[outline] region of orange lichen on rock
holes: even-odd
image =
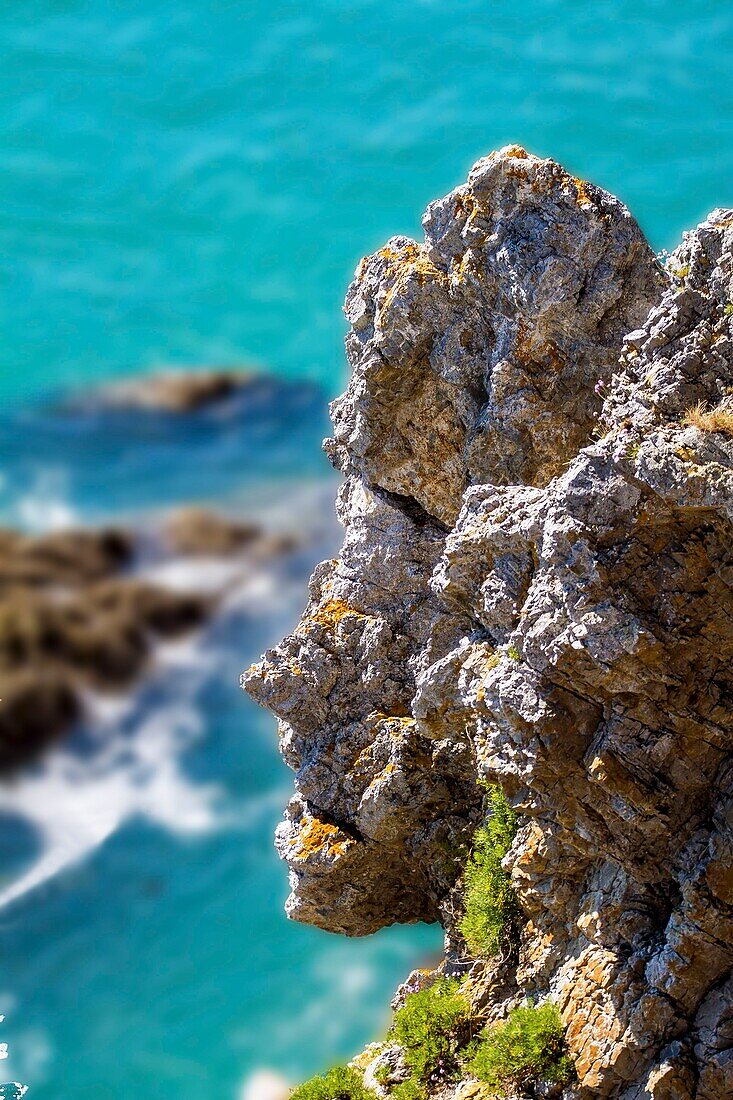
[[[306,626],[310,623],[317,623],[328,629],[335,629],[344,618],[349,615],[365,618],[364,614],[340,599],[329,599],[314,612],[305,616],[298,627]]]
[[[404,291],[410,279],[415,279],[421,288],[429,282],[448,283],[448,278],[445,272],[439,269],[429,257],[424,246],[409,242],[396,249],[388,245],[376,254],[389,261],[390,269],[389,274],[394,280],[384,299],[381,307],[382,311],[388,310],[399,292]]]
[[[419,251],[418,245],[414,242],[409,243],[396,249],[388,245],[378,251],[377,255],[381,256],[391,262],[402,263],[417,259]]]
[[[541,163],[540,158],[530,154],[521,145],[512,145],[504,148],[493,155],[493,156],[519,162],[519,163],[507,165],[506,174],[511,177],[527,181],[530,175],[530,171],[533,166]],[[535,180],[531,184],[535,189]]]
[[[485,271],[482,265],[478,261],[473,251],[469,249],[461,255],[454,258],[451,268],[451,277],[454,283],[464,283],[470,275],[479,280],[485,280]]]
[[[401,724],[403,723],[414,724],[415,720],[411,714],[407,712],[399,713],[393,713],[389,714],[381,711],[372,711],[367,718],[379,723],[397,722]]]
[[[575,188],[578,205],[583,206],[591,203],[591,199],[587,190],[587,186],[585,181],[577,177],[572,177],[572,182]]]
[[[503,151],[504,155],[508,158],[527,159],[538,159],[530,155],[521,145],[516,144],[505,147]]]
[[[481,672],[483,675],[476,690],[476,700],[480,703],[484,701],[485,697],[486,679],[489,673],[496,669],[499,665],[501,660],[501,654],[492,651],[486,658],[482,665]]]
[[[353,841],[344,834],[337,826],[311,816],[290,843],[294,850],[291,857],[304,860],[314,855],[325,851],[329,855],[335,857],[342,856]]]

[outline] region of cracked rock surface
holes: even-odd
[[[276,839],[291,876],[290,915],[333,931],[364,935],[392,922],[441,919],[446,929],[447,967],[477,970],[458,931],[461,871],[483,807],[479,780],[499,782],[522,824],[506,861],[525,921],[518,960],[481,964],[486,1016],[499,1019],[524,996],[551,997],[561,1012],[579,1080],[566,1096],[669,1100],[718,1100],[733,1095],[733,599],[733,430],[718,430],[733,402],[733,211],[714,210],[661,268],[625,206],[605,192],[512,145],[477,162],[466,183],[426,211],[424,244],[398,237],[360,264],[346,298],[350,387],[331,407],[335,433],[326,450],[345,476],[337,507],[345,533],[340,557],[315,569],[308,606],[296,630],[242,677],[249,693],[278,716],[283,757],[296,774],[296,789]],[[685,416],[695,406],[721,414],[706,430]]]

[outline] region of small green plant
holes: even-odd
[[[409,1078],[394,1087],[391,1091],[390,1095],[393,1100],[425,1100],[426,1094],[425,1086],[420,1084],[413,1078]]]
[[[458,981],[443,978],[424,989],[408,994],[404,1004],[395,1014],[393,1029],[394,1038],[404,1049],[405,1061],[410,1072],[410,1079],[402,1085],[398,1100],[414,1100],[423,1093],[423,1086],[450,1079],[457,1066],[456,1052],[460,1042],[462,1025],[466,1024],[470,1014],[470,1007],[465,997],[458,992]]]
[[[490,957],[512,945],[519,911],[509,877],[502,867],[501,862],[511,846],[517,829],[517,816],[508,804],[500,787],[490,786],[487,793],[489,816],[486,824],[477,831],[474,838],[474,848],[465,868],[464,915],[460,927],[469,950],[477,957]]]
[[[724,315],[729,316],[733,315],[733,302],[731,302],[726,304],[724,308]]]
[[[506,1022],[490,1027],[476,1043],[468,1067],[474,1075],[494,1089],[521,1088],[535,1081],[547,1081],[560,1084],[567,1082],[572,1074],[572,1064],[566,1052],[562,1023],[557,1008],[549,1002],[539,1007],[524,1005],[513,1010]]]
[[[626,449],[625,453],[625,457],[629,460],[635,460],[639,453],[641,445],[639,442],[634,442],[629,444]]]
[[[373,1072],[374,1078],[379,1084],[386,1085],[390,1079],[390,1068],[384,1064],[377,1067]]]
[[[349,1067],[337,1066],[323,1075],[316,1076],[299,1086],[291,1093],[290,1100],[376,1100],[376,1092],[364,1086],[361,1075],[355,1070]]]
[[[507,648],[507,653],[510,658],[515,661],[521,661],[521,655],[516,646],[512,644]]]

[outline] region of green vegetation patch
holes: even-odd
[[[291,1094],[290,1100],[377,1100],[376,1093],[364,1086],[361,1075],[355,1070],[348,1067],[339,1066],[332,1069],[324,1075],[316,1076],[296,1088]]]
[[[458,981],[439,978],[434,984],[422,990],[409,994],[403,1006],[396,1012],[392,1029],[395,1040],[404,1048],[406,1064],[410,1072],[410,1079],[394,1091],[400,1100],[415,1100],[423,1094],[425,1085],[450,1079],[457,1068],[457,1050],[465,1036],[461,1034],[470,1016],[470,1007],[466,998],[458,992]]]
[[[393,1100],[425,1100],[427,1094],[425,1086],[419,1083],[412,1077],[392,1088],[390,1095]]]
[[[512,944],[515,935],[519,912],[509,876],[502,868],[501,862],[511,846],[517,829],[517,816],[508,804],[500,787],[490,786],[487,793],[490,814],[487,823],[475,833],[473,851],[466,865],[464,899],[465,914],[460,924],[460,929],[472,954],[479,958],[493,956]]]
[[[489,1028],[474,1046],[468,1068],[474,1075],[494,1089],[520,1088],[533,1082],[546,1081],[562,1084],[568,1081],[572,1074],[572,1064],[566,1053],[562,1023],[557,1008],[549,1002],[539,1007],[527,1005],[513,1009],[507,1021]]]

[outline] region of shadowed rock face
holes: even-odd
[[[685,240],[662,272],[633,219],[616,199],[513,146],[480,160],[463,186],[427,210],[425,245],[398,238],[360,265],[346,300],[352,383],[332,409],[336,436],[328,449],[347,477],[337,506],[346,534],[340,557],[315,570],[309,606],[295,632],[244,675],[246,689],[279,716],[283,755],[296,774],[296,791],[276,840],[291,872],[290,915],[335,931],[361,935],[393,921],[442,918],[451,966],[467,959],[456,921],[466,846],[482,812],[478,779],[500,782],[523,822],[507,861],[526,920],[518,964],[485,968],[486,1012],[499,1017],[523,995],[550,995],[561,1010],[579,1077],[573,1096],[713,1100],[733,1094],[732,969],[733,965],[732,548],[733,441],[728,434],[685,425],[685,412],[699,402],[725,412],[733,389],[733,211],[717,211]]]

